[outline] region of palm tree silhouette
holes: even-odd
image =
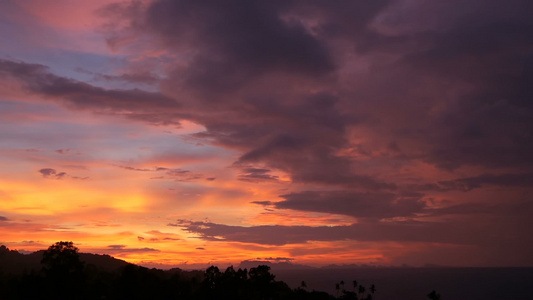
[[[375,286],[373,283],[369,289],[372,294],[374,294],[376,290]]]
[[[365,292],[365,290],[366,290],[364,286],[360,285],[359,286],[359,293],[361,296],[362,297]]]

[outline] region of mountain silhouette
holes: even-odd
[[[14,274],[16,275],[41,270],[42,266],[41,261],[45,250],[41,250],[28,254],[23,254],[15,250],[11,250],[3,245],[0,248],[0,274]],[[86,265],[90,265],[101,271],[112,272],[131,264],[125,261],[107,255],[103,255],[87,253],[79,253],[80,260]]]

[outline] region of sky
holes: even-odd
[[[0,245],[28,253],[62,240],[73,241],[81,252],[106,254],[145,266],[193,268],[213,264],[226,265],[255,260],[322,266],[332,264],[482,266],[533,266],[533,50],[533,3],[529,0],[372,1],[288,0],[257,1],[253,0],[150,1],[5,0],[0,2]]]

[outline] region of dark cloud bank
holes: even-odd
[[[350,226],[320,227],[263,226],[243,228],[212,223],[200,225],[193,222],[183,226],[207,239],[223,236],[227,240],[278,245],[316,240],[391,240],[473,244],[495,256],[512,254],[501,245],[501,236],[510,245],[517,245],[518,264],[532,264],[526,253],[533,248],[533,242],[524,224],[530,224],[533,156],[533,53],[533,7],[530,1],[453,1],[441,2],[363,1],[173,1],[157,0],[147,6],[137,4],[114,4],[101,9],[99,13],[109,18],[124,21],[129,25],[108,32],[108,43],[112,44],[126,36],[135,36],[149,47],[180,55],[180,59],[169,65],[165,79],[157,78],[161,92],[104,89],[53,74],[44,66],[18,61],[0,60],[0,77],[17,81],[24,89],[72,108],[119,115],[156,125],[177,124],[184,118],[204,125],[207,130],[195,136],[217,145],[239,150],[242,154],[233,166],[243,170],[239,180],[251,182],[279,182],[273,171],[285,172],[300,189],[261,204],[276,208],[350,215],[361,222]],[[415,168],[422,163],[434,167],[454,179],[433,181]],[[460,204],[453,200],[457,193],[470,193],[474,201]],[[499,192],[494,199],[486,199],[473,192],[488,189]],[[416,216],[456,216],[436,221],[414,221]],[[429,199],[452,200],[448,206],[431,207]],[[44,177],[60,176],[51,169],[41,171]],[[379,222],[396,217],[407,218],[406,222]],[[518,207],[523,207],[512,217],[508,214]],[[282,232],[270,237],[269,231]]]

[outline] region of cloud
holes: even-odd
[[[123,253],[142,253],[155,252],[159,252],[161,251],[156,249],[150,248],[127,248],[126,245],[108,245],[106,249],[102,249],[102,252]]]
[[[86,180],[90,178],[88,177],[84,177],[72,176],[68,174],[65,172],[59,172],[54,169],[50,168],[43,168],[38,171],[44,178],[55,179],[60,180],[68,177],[69,178],[77,180]]]
[[[202,3],[188,1],[163,1],[153,2],[146,11],[145,21],[138,29],[158,35],[167,46],[177,50],[194,46],[195,51],[185,69],[175,71],[186,75],[182,80],[187,87],[217,92],[235,88],[258,76],[262,73],[277,70],[297,73],[304,76],[310,75],[319,75],[334,70],[334,65],[325,45],[310,32],[298,21],[292,21],[280,19],[280,13],[291,9],[286,3],[279,2],[235,1],[223,5],[215,0]]]
[[[392,93],[400,93],[413,99],[421,99],[413,87],[422,84],[432,87],[432,92],[426,93],[430,102],[416,108],[416,102],[402,101],[403,109],[399,107],[396,113],[421,116],[416,122],[410,122],[406,119],[380,114],[382,120],[391,117],[397,125],[395,133],[403,138],[414,139],[430,147],[425,151],[425,161],[445,169],[455,169],[465,165],[475,165],[489,167],[514,167],[533,164],[531,153],[533,146],[530,137],[533,123],[529,117],[533,108],[529,99],[533,91],[528,83],[532,75],[531,55],[522,49],[533,46],[532,24],[527,13],[517,7],[529,6],[527,2],[518,0],[503,6],[494,2],[487,6],[484,1],[450,2],[443,6],[429,5],[412,5],[401,14],[396,11],[389,11],[390,22],[386,21],[380,24],[385,32],[396,27],[393,34],[381,33],[376,30],[371,31],[359,43],[358,51],[362,54],[371,56],[375,53],[389,53],[401,58],[383,66],[382,71],[388,70],[389,76],[377,71],[371,80],[389,87],[386,91],[375,90],[374,96],[382,106],[396,107]],[[425,14],[434,15],[434,21],[430,22],[411,17]],[[461,11],[456,11],[459,4],[463,5]]]
[[[488,245],[493,242],[492,237],[478,234],[489,227],[496,232],[506,231],[499,226],[489,225],[484,223],[473,226],[467,222],[448,223],[444,222],[389,222],[365,223],[340,226],[295,226],[267,225],[246,227],[242,226],[233,226],[208,222],[199,222],[181,221],[176,224],[187,231],[198,235],[202,239],[208,241],[235,242],[278,246],[292,244],[300,244],[312,241],[341,241],[345,240],[366,241],[424,242],[429,243],[443,243],[473,245],[483,244]]]
[[[107,247],[114,250],[124,249],[127,246],[123,245],[108,245]]]
[[[150,169],[140,168],[136,168],[128,166],[123,166],[117,165],[118,167],[128,170],[135,171],[146,172],[150,171],[154,171],[156,170]]]
[[[275,182],[279,181],[279,176],[270,174],[268,173],[272,170],[267,169],[253,168],[247,168],[243,169],[244,174],[239,175],[238,179],[242,181],[254,182],[271,181],[275,181]]]
[[[275,202],[267,201],[256,201],[252,203],[263,205],[270,205],[279,209],[287,209],[347,215],[363,219],[377,219],[399,217],[412,217],[419,213],[423,212],[426,207],[425,203],[421,201],[422,194],[413,193],[409,194],[398,194],[382,192],[368,192],[364,193],[348,191],[303,191],[305,192],[292,193],[279,196],[285,199],[284,201]]]
[[[81,155],[84,154],[80,152],[75,150],[69,149],[56,149],[55,152],[62,155]]]
[[[207,130],[196,136],[242,152],[237,164],[261,164],[272,170],[280,170],[288,174],[293,182],[394,191],[396,184],[379,178],[379,171],[371,174],[360,168],[355,156],[341,154],[355,146],[352,139],[357,139],[375,165],[403,164],[417,159],[450,170],[464,165],[503,166],[531,165],[531,106],[527,100],[530,93],[528,54],[520,50],[533,43],[527,14],[505,7],[506,14],[499,14],[502,8],[493,5],[486,8],[482,1],[469,1],[459,13],[455,4],[445,4],[433,23],[405,16],[437,13],[434,5],[409,3],[398,13],[398,6],[388,1],[357,2],[342,5],[321,1],[307,2],[301,1],[273,2],[235,1],[228,5],[161,0],[144,4],[112,4],[98,12],[112,20],[130,25],[109,29],[109,37],[137,41],[169,55],[164,57],[168,72],[159,92],[105,89],[52,74],[45,66],[5,60],[0,63],[3,76],[17,79],[28,91],[53,98],[72,108],[117,114],[153,124],[178,124],[182,118],[204,125]],[[374,141],[378,135],[385,145],[396,145],[385,160]],[[241,176],[243,180],[275,180],[263,174],[248,173]],[[363,60],[368,66],[362,74],[356,65]],[[419,86],[431,86],[422,92]]]
[[[152,230],[145,233],[150,236],[152,236],[150,238],[146,238],[144,237],[138,236],[138,240],[141,241],[155,242],[174,241],[178,241],[182,240],[180,236],[176,234],[172,233],[166,233],[155,230]]]
[[[473,177],[462,178],[451,181],[445,181],[439,182],[439,186],[440,185],[446,188],[466,190],[466,191],[488,185],[489,186],[520,187],[529,187],[533,186],[533,173],[521,173],[519,174],[485,174]]]
[[[43,65],[0,59],[0,78],[16,80],[27,92],[38,94],[62,103],[71,108],[82,110],[88,110],[101,113],[113,113],[126,117],[155,124],[179,124],[176,113],[171,112],[180,106],[176,101],[159,93],[148,92],[137,89],[124,90],[114,89],[106,89],[50,73],[48,68]]]
[[[410,184],[402,186],[399,188],[405,191],[413,191],[417,192],[426,191],[437,191],[441,192],[458,191],[456,190],[467,192],[472,190],[490,186],[496,186],[505,188],[516,187],[529,188],[533,183],[533,174],[529,173],[515,173],[493,174],[489,173],[471,177],[458,178],[453,180],[439,181],[435,183],[415,184]]]
[[[284,257],[268,257],[260,258],[260,257],[256,259],[261,260],[272,261],[281,262],[289,262],[293,260],[294,260],[294,258]]]
[[[289,174],[294,182],[368,187],[372,189],[393,189],[394,185],[365,174],[354,172],[351,159],[337,155],[339,150],[350,145],[345,136],[347,126],[357,124],[361,116],[352,113],[344,114],[338,105],[343,101],[335,90],[335,73],[338,67],[328,37],[351,33],[342,32],[342,26],[348,26],[358,33],[389,1],[377,1],[370,3],[357,2],[344,6],[323,2],[306,3],[298,1],[261,3],[252,1],[238,1],[223,5],[214,1],[208,5],[186,1],[155,1],[146,6],[138,5],[111,5],[99,12],[113,19],[120,19],[130,26],[109,32],[110,38],[120,38],[123,34],[153,41],[152,45],[183,55],[184,59],[178,62],[170,60],[171,71],[160,86],[164,93],[180,99],[186,117],[205,126],[207,130],[194,136],[222,146],[241,150],[243,154],[237,162],[239,166],[262,164],[273,170],[280,170]],[[244,173],[239,178],[246,181],[274,181],[279,178],[256,173]]]
[[[82,68],[77,68],[76,70],[81,73],[92,75],[94,80],[97,81],[123,82],[129,83],[140,84],[138,83],[145,84],[154,84],[158,82],[161,78],[155,74],[151,72],[142,72],[128,73],[124,73],[117,75],[112,75],[97,73],[92,72]]]
[[[152,179],[169,179],[173,180],[177,182],[186,182],[193,181],[204,178],[204,176],[200,174],[194,173],[188,170],[177,168],[156,167],[152,168],[137,168],[129,166],[123,166],[117,165],[117,167],[128,170],[132,171],[145,172],[162,172],[167,176],[160,176],[149,178]],[[213,179],[206,179],[209,180],[215,180]]]
[[[7,221],[9,220],[7,217],[1,216],[0,217],[0,222]]]
[[[68,173],[62,172],[58,172],[54,169],[50,168],[44,168],[39,170],[39,173],[41,173],[43,177],[48,178],[59,179],[63,179],[67,174]]]

